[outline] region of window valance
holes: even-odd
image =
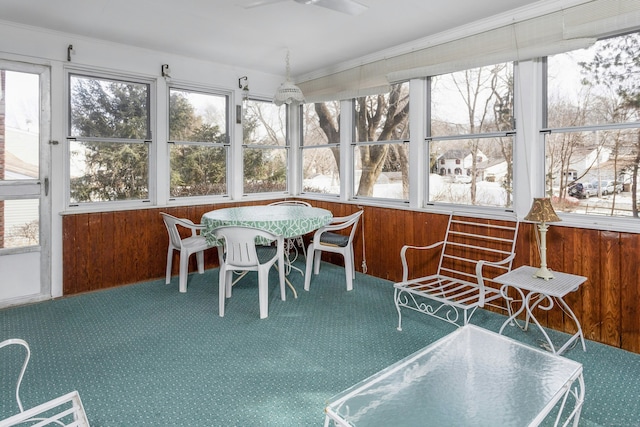
[[[599,38],[640,28],[640,0],[593,0],[531,18],[521,19],[507,25],[476,33],[469,30],[466,36],[437,44],[411,50],[405,53],[370,61],[357,66],[298,83],[309,102],[344,99],[376,93],[387,90],[390,83],[416,78],[441,74],[503,62],[530,59],[587,47]]]

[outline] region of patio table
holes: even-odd
[[[474,325],[466,325],[437,341],[330,399],[325,408],[325,427],[332,421],[338,426],[474,426],[538,426],[554,409],[558,411],[554,425],[566,425],[572,421],[577,427],[584,398],[584,383],[581,363],[532,347]],[[563,412],[572,400],[573,404],[567,415]]]
[[[285,238],[290,238],[306,234],[319,228],[329,223],[333,216],[331,212],[325,209],[302,206],[270,206],[260,205],[258,206],[246,206],[220,209],[208,212],[203,215],[201,222],[205,227],[202,233],[210,244],[216,244],[216,240],[211,233],[213,229],[226,225],[235,225],[252,227],[264,230]]]
[[[329,210],[313,207],[278,205],[274,206],[264,205],[245,206],[220,209],[208,212],[203,215],[201,221],[205,228],[201,231],[210,245],[222,245],[212,234],[213,229],[221,226],[234,225],[252,227],[267,231],[285,238],[285,239],[303,235],[313,231],[331,222],[333,215]],[[288,280],[289,286],[297,298],[297,293]],[[287,255],[287,263],[290,268],[292,262]],[[265,245],[271,242],[258,242]]]

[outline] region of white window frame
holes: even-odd
[[[232,148],[233,135],[232,114],[231,108],[232,102],[232,92],[203,87],[194,85],[182,84],[168,84],[166,91],[166,147],[165,152],[166,160],[166,192],[169,204],[184,204],[207,203],[212,201],[228,199],[230,198],[233,174],[231,174],[233,153]],[[170,149],[172,144],[199,145],[209,146],[211,143],[199,143],[177,142],[169,140],[170,97],[172,89],[180,91],[193,92],[208,95],[224,97],[226,100],[226,141],[223,145],[226,152],[226,190],[224,194],[210,195],[185,196],[177,197],[171,196],[171,184],[170,180],[171,168]]]
[[[157,200],[157,182],[156,177],[157,163],[157,139],[155,130],[157,126],[156,107],[157,102],[156,89],[156,80],[135,75],[105,72],[90,68],[74,67],[67,67],[64,72],[65,80],[65,99],[66,111],[65,115],[64,144],[65,159],[64,176],[64,204],[69,211],[114,211],[139,207],[143,205],[155,205]],[[149,89],[149,133],[147,143],[149,148],[148,157],[148,198],[135,200],[72,203],[70,197],[70,142],[77,139],[70,134],[71,118],[71,93],[70,80],[72,75],[77,75],[82,77],[99,79],[112,80],[148,85]]]

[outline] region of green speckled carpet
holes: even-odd
[[[169,286],[160,280],[20,307],[0,310],[0,339],[23,338],[29,343],[33,354],[20,391],[24,407],[31,407],[77,388],[92,426],[321,426],[324,420],[323,409],[326,399],[454,330],[451,325],[405,309],[402,332],[396,331],[397,319],[391,283],[359,274],[352,292],[345,292],[344,269],[324,263],[320,275],[313,278],[310,292],[304,292],[301,274],[293,272],[290,277],[300,295],[296,300],[288,289],[287,302],[280,301],[275,272],[271,275],[269,318],[259,320],[257,286],[254,274],[239,282],[227,303],[225,317],[218,317],[217,270],[208,270],[204,275],[190,274],[187,294],[179,294],[176,276]],[[587,342],[587,354],[579,346],[567,352],[567,356],[584,364],[586,395],[580,426],[640,426],[640,356],[592,342]],[[0,354],[0,420],[18,411],[12,390],[19,367],[18,352],[4,348]],[[497,332],[505,317],[480,310],[471,322]],[[535,342],[534,331],[524,333],[514,328],[507,335]]]

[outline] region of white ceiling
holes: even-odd
[[[503,14],[525,6],[546,1],[520,0],[357,0],[369,8],[363,13],[353,16],[314,5],[305,5],[292,0],[281,0],[276,3],[250,8],[244,7],[258,0],[0,0],[0,19],[92,38],[100,39],[257,70],[272,74],[284,75],[286,51],[290,51],[292,76],[297,76],[329,68],[333,66],[496,15]]]

